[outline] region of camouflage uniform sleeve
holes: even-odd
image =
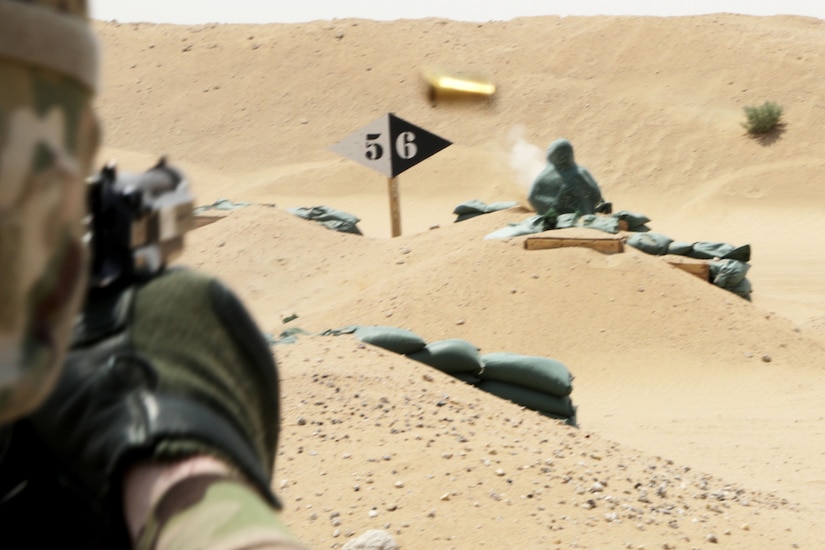
[[[293,537],[271,507],[256,490],[235,478],[226,476],[209,474],[191,477],[181,481],[169,489],[152,510],[148,521],[138,536],[134,546],[138,550],[187,549],[203,549],[246,550],[256,549],[303,550],[308,549]]]

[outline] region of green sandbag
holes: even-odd
[[[626,222],[629,231],[634,231],[644,226],[651,221],[648,217],[642,214],[632,212],[624,210],[612,214],[612,216]]]
[[[751,299],[752,288],[750,283],[746,277],[747,272],[750,268],[749,264],[736,260],[727,259],[709,262],[711,280],[713,284],[734,293],[747,300]]]
[[[456,223],[462,222],[480,216],[484,214],[483,212],[470,212],[472,213],[459,214],[453,222]]]
[[[648,232],[644,233],[636,233],[627,237],[626,243],[631,246],[649,254],[656,255],[664,255],[668,253],[669,246],[673,241],[668,237],[662,234],[654,232]]]
[[[570,417],[549,413],[543,411],[539,411],[540,415],[550,418],[558,420],[563,420],[565,424],[566,424],[572,427],[578,427],[577,418],[575,415]],[[577,408],[574,404],[574,410]]]
[[[248,206],[252,203],[246,202],[240,202],[236,203],[226,199],[220,199],[211,204],[198,207],[194,209],[194,214],[199,215],[211,210],[231,210],[247,206]]]
[[[423,349],[406,355],[411,359],[428,365],[448,374],[463,373],[480,373],[482,364],[478,348],[466,340],[454,338],[429,343]]]
[[[480,385],[481,379],[477,375],[470,373],[454,373],[450,375],[456,379],[471,385],[476,386]]]
[[[745,299],[749,301],[751,300],[752,288],[750,281],[746,278],[738,283],[735,287],[727,289]]]
[[[514,201],[502,202],[496,202],[487,204],[477,199],[474,199],[457,205],[453,211],[457,216],[455,223],[465,221],[474,217],[485,214],[511,208],[518,206],[518,202]]]
[[[361,235],[362,233],[355,223],[348,220],[327,220],[317,222],[328,229],[340,232]]]
[[[700,259],[706,259],[721,258],[736,249],[733,245],[721,242],[709,242],[701,241],[693,243],[692,250],[688,255],[693,258]]]
[[[592,214],[584,215],[578,220],[578,225],[582,227],[594,229],[614,234],[619,232],[619,219],[611,216],[607,216]]]
[[[574,227],[576,226],[579,216],[577,213],[564,213],[557,216],[556,221],[555,228],[560,229]]]
[[[743,262],[749,262],[751,255],[751,250],[750,245],[745,245],[735,248],[724,255],[722,259],[726,259],[737,260]]]
[[[486,235],[483,239],[487,240],[511,238],[523,235],[533,234],[545,231],[554,227],[548,225],[548,221],[544,216],[536,215],[528,218],[519,223],[511,223],[506,226]]]
[[[416,334],[409,330],[387,326],[358,326],[354,332],[355,336],[361,341],[376,346],[404,355],[421,350],[426,346],[426,341]]]
[[[482,201],[477,199],[473,199],[457,205],[452,212],[457,215],[474,214],[482,214],[486,212],[487,205]]]
[[[509,383],[548,394],[561,397],[569,395],[572,391],[572,377],[566,366],[560,362],[546,357],[522,355],[511,353],[499,352],[486,354],[481,357],[484,367],[479,376],[484,380],[490,380]]]
[[[692,252],[693,248],[693,243],[681,242],[671,242],[668,247],[668,254],[676,255],[680,255],[687,256]]]
[[[711,261],[709,266],[712,283],[726,289],[731,289],[736,287],[746,276],[750,268],[749,264],[737,260],[725,259],[726,260]]]
[[[477,199],[473,199],[460,204],[454,208],[453,213],[457,215],[472,214],[483,214],[511,208],[518,206],[518,202],[514,201],[503,201],[487,204]]]
[[[295,215],[308,220],[313,220],[329,229],[341,232],[361,235],[361,230],[356,226],[360,219],[353,215],[330,207],[321,205],[322,206],[290,208],[286,210]]]
[[[532,410],[566,418],[575,417],[576,410],[569,396],[562,397],[551,395],[503,382],[488,380],[483,380],[478,387],[482,390]]]
[[[499,201],[497,202],[490,203],[486,205],[485,213],[490,213],[508,209],[517,207],[520,204],[516,201]]]

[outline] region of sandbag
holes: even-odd
[[[560,397],[525,388],[504,382],[489,380],[483,380],[478,387],[482,390],[532,410],[566,418],[575,417],[576,410],[569,396]]]
[[[461,222],[486,213],[486,204],[478,199],[473,199],[457,205],[452,212],[457,216],[455,223]]]
[[[668,254],[677,255],[681,255],[686,256],[690,254],[693,249],[693,243],[681,242],[671,242],[668,247]]]
[[[643,233],[635,233],[627,237],[626,243],[631,246],[649,254],[656,255],[663,255],[668,254],[669,246],[673,241],[668,237],[660,233],[652,232],[647,232]]]
[[[696,259],[728,259],[737,260],[743,262],[750,262],[751,250],[750,244],[736,247],[728,243],[701,241],[692,243],[678,242],[671,243],[669,253],[683,255]]]
[[[749,262],[751,254],[751,248],[748,244],[736,248],[726,253],[721,259],[728,259],[737,260],[743,262]]]
[[[723,260],[713,261],[709,263],[709,267],[712,283],[726,289],[731,289],[736,287],[746,276],[750,268],[749,264],[736,260],[727,259]]]
[[[484,380],[489,380],[505,382],[552,395],[563,397],[569,395],[572,391],[572,377],[567,367],[560,362],[550,358],[502,352],[485,354],[481,356],[483,368],[479,376]]]
[[[711,280],[715,285],[732,292],[748,300],[751,298],[752,288],[750,283],[746,278],[746,274],[750,268],[749,264],[737,260],[729,259],[712,261],[709,265]]]
[[[519,203],[516,201],[497,201],[486,205],[485,213],[490,213],[508,209],[518,207]]]
[[[629,231],[635,231],[646,226],[644,225],[651,221],[648,217],[642,214],[634,213],[626,210],[622,210],[611,215],[622,221],[626,222]]]
[[[750,281],[746,278],[734,287],[727,289],[732,292],[749,301],[751,300],[752,288]]]
[[[555,226],[556,229],[560,229],[574,227],[576,226],[579,215],[575,213],[564,213],[557,216]]]
[[[361,230],[356,226],[360,219],[353,215],[330,207],[321,205],[322,206],[290,208],[287,211],[299,217],[309,220],[315,221],[329,229],[341,232],[361,235]]]
[[[728,253],[733,251],[736,248],[731,244],[719,242],[707,242],[703,241],[693,243],[692,250],[687,255],[693,258],[700,259],[705,259],[722,258]]]
[[[480,215],[511,208],[518,206],[518,202],[514,201],[504,201],[487,204],[477,199],[473,199],[457,205],[452,212],[457,215],[455,222],[460,222]]]
[[[428,365],[448,374],[463,373],[477,373],[481,372],[482,364],[478,348],[473,344],[463,339],[453,338],[428,343],[423,349],[406,355],[411,359]]]
[[[553,228],[554,226],[548,224],[548,220],[543,216],[537,215],[529,218],[519,223],[512,223],[485,236],[485,240],[510,238],[523,235],[539,233]]]
[[[577,224],[581,227],[589,228],[615,234],[619,232],[619,220],[617,217],[592,214],[582,215]]]
[[[563,421],[567,425],[578,428],[577,417],[576,415],[569,417],[549,413],[542,411],[538,411],[540,415],[553,419]]]
[[[247,206],[248,206],[252,203],[246,202],[234,202],[227,199],[219,199],[211,204],[198,207],[194,209],[194,214],[198,215],[211,210],[230,210]]]
[[[453,213],[457,215],[471,214],[473,213],[482,214],[486,212],[487,204],[478,199],[472,199],[459,204],[454,208]]]
[[[360,341],[404,355],[418,351],[422,349],[426,346],[426,341],[422,338],[410,330],[388,326],[357,326],[354,332],[355,335]]]
[[[474,386],[478,386],[482,380],[477,375],[470,373],[452,373],[451,376],[463,382]]]

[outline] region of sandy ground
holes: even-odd
[[[298,536],[315,548],[337,548],[369,528],[388,529],[404,548],[821,548],[825,543],[825,477],[820,466],[825,458],[825,286],[822,175],[825,171],[825,102],[820,95],[825,67],[825,22],[807,18],[712,15],[695,17],[545,17],[479,24],[434,19],[385,22],[337,20],[298,24],[197,26],[97,23],[104,50],[103,91],[98,104],[106,143],[100,159],[116,157],[122,170],[142,171],[163,153],[188,173],[200,206],[223,198],[252,203],[190,233],[182,262],[220,276],[244,298],[264,331],[276,336],[289,327],[307,331],[296,343],[274,345],[282,382],[283,416],[275,484],[286,505],[282,516]],[[523,238],[484,241],[485,234],[532,215],[525,206],[454,223],[453,207],[467,200],[525,202],[528,185],[542,167],[544,147],[560,136],[568,138],[615,208],[646,214],[652,229],[678,240],[751,244],[751,303],[636,250],[610,256],[586,248],[526,251]],[[579,428],[572,428],[515,406],[392,352],[321,332],[353,324],[387,325],[409,329],[426,339],[465,338],[482,350],[546,356],[562,361],[573,373]],[[334,143],[390,111],[454,144],[399,176],[402,235],[391,239],[386,177],[327,150]],[[493,100],[429,101],[420,73],[429,66],[484,74],[499,86]],[[287,208],[324,205],[359,216],[364,237],[336,232],[289,214]],[[743,108],[768,100],[784,106],[786,126],[763,141],[745,136]]]

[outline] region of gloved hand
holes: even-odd
[[[80,485],[96,499],[110,503],[114,510],[121,510],[121,479],[128,466],[144,459],[172,460],[203,453],[218,457],[234,467],[275,507],[280,506],[270,486],[279,429],[279,397],[276,367],[270,350],[254,322],[236,296],[217,280],[188,270],[171,269],[143,284],[132,286],[108,303],[91,303],[86,310],[56,389],[44,405],[30,419],[45,444],[55,453]],[[112,521],[122,520],[122,514],[115,513]]]

